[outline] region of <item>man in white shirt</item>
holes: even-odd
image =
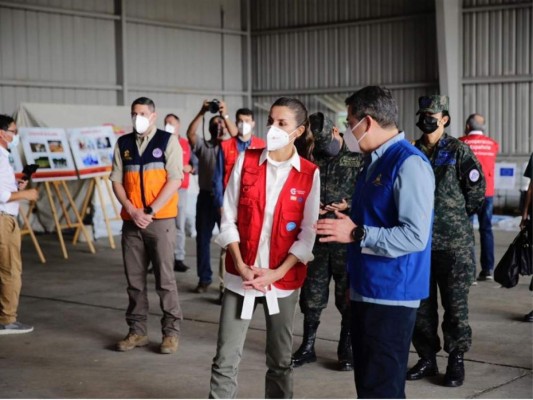
[[[10,154],[9,150],[16,151],[19,140],[17,128],[14,119],[5,115],[0,115],[0,335],[27,333],[33,331],[33,327],[17,322],[17,312],[21,287],[22,264],[21,259],[21,237],[17,219],[19,208],[18,202],[22,200],[35,201],[39,197],[36,189],[25,189],[29,181],[25,180],[17,182],[15,176],[14,171],[9,161]]]

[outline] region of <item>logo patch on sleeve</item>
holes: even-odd
[[[478,181],[480,178],[480,172],[476,169],[472,169],[469,173],[469,180],[474,183]]]

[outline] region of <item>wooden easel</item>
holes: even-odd
[[[87,241],[88,246],[91,253],[95,254],[95,249],[90,236],[86,230],[82,219],[70,192],[64,180],[60,180],[48,182],[50,181],[41,182],[36,185],[36,189],[39,190],[41,186],[44,186],[51,209],[58,237],[64,258],[68,260],[68,253],[65,244],[62,232],[62,229],[67,228],[76,228],[80,229]],[[52,195],[52,190],[53,190],[58,200],[63,213],[62,218],[60,219],[57,212],[54,199]],[[70,220],[69,207],[75,216],[75,221]],[[32,210],[34,205],[32,203],[28,215]],[[61,224],[61,219],[65,220],[66,224]],[[63,190],[63,194],[62,196],[61,190]],[[64,196],[66,197],[66,202]]]
[[[41,263],[46,263],[46,260],[37,239],[31,226],[29,219],[31,211],[34,206],[34,202],[30,202],[28,213],[27,215],[22,209],[19,213],[23,220],[23,224],[21,228],[21,236],[29,234],[40,259]]]
[[[81,208],[81,215],[85,215],[95,188],[101,208],[108,235],[109,242],[112,249],[116,248],[115,242],[111,228],[110,221],[121,220],[120,213],[114,201],[113,202],[114,197],[108,176],[97,176],[91,178],[88,189]],[[105,187],[113,208],[115,216],[110,218],[109,217],[106,208],[101,185],[102,183]],[[74,234],[73,243],[77,243],[80,231],[79,226]]]

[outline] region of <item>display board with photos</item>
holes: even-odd
[[[80,178],[84,178],[108,175],[112,168],[113,152],[116,140],[116,137],[111,126],[96,126],[98,127],[77,128],[67,129],[68,136],[75,164],[78,170]]]
[[[71,153],[65,130],[60,128],[29,128],[21,127],[19,130],[26,164],[36,164],[40,167],[33,175],[32,180],[37,182],[78,179],[78,174]]]

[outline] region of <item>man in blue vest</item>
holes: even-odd
[[[356,92],[345,100],[348,109],[347,126],[344,138],[349,150],[366,154],[365,166],[358,178],[352,200],[350,217],[336,211],[336,219],[320,219],[317,224],[317,234],[322,235],[321,242],[349,243],[347,261],[350,287],[352,350],[357,394],[359,398],[405,398],[405,379],[410,343],[419,304],[429,293],[431,233],[434,193],[434,175],[427,158],[407,141],[397,127],[398,113],[397,105],[389,90],[375,86],[368,86]]]

